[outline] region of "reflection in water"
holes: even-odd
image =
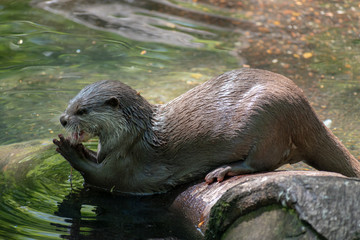
[[[186,222],[178,213],[169,211],[168,208],[173,199],[169,194],[149,197],[118,196],[90,191],[86,189],[69,194],[59,205],[58,210],[55,215],[67,218],[70,225],[54,224],[59,229],[66,229],[67,232],[63,233],[62,237],[66,238],[78,239],[85,237],[88,239],[98,239],[99,237],[107,239],[141,239],[175,237],[179,239],[197,239],[194,227],[186,226]]]

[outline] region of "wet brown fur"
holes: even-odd
[[[99,136],[99,151],[95,153],[88,150],[72,138],[67,139],[60,135],[60,141],[54,140],[59,152],[67,159],[74,168],[81,172],[88,184],[103,188],[132,193],[145,193],[164,192],[179,184],[206,176],[206,180],[209,184],[215,179],[222,181],[226,176],[265,171],[272,171],[284,164],[303,161],[320,170],[337,172],[350,177],[360,177],[360,164],[322,122],[318,118],[303,94],[302,90],[286,77],[268,71],[251,69],[241,69],[225,73],[194,88],[166,104],[157,106],[151,105],[134,90],[121,82],[113,81],[104,81],[95,83],[84,88],[70,103],[61,120],[63,124],[71,132],[85,131],[94,136]]]

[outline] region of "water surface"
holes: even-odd
[[[147,39],[141,42],[139,37],[121,36],[111,31],[101,31],[97,28],[88,27],[67,19],[63,16],[45,11],[26,1],[2,1],[0,8],[1,30],[0,45],[0,103],[1,114],[0,119],[1,170],[0,181],[0,238],[9,239],[101,239],[133,239],[166,238],[192,239],[198,236],[195,226],[189,226],[179,213],[167,210],[174,196],[170,195],[147,197],[120,196],[89,191],[82,186],[83,179],[76,171],[72,172],[68,163],[54,151],[50,141],[31,141],[35,139],[45,139],[50,140],[62,131],[58,118],[70,99],[84,86],[93,82],[105,79],[121,80],[135,88],[153,103],[162,103],[167,101],[216,74],[239,66],[238,60],[228,54],[229,44],[222,42],[223,35],[230,36],[234,34],[217,27],[209,27],[176,17],[159,20],[159,16],[148,16],[149,10],[143,9],[141,14],[154,24],[152,34],[162,40]],[[170,27],[166,30],[158,24],[166,24]],[[163,38],[165,33],[176,38]],[[125,9],[131,12],[135,10],[130,6]],[[174,30],[172,26],[183,26]]]

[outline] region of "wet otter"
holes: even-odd
[[[268,71],[251,69],[241,69],[225,73],[194,88],[166,104],[157,106],[152,105],[130,87],[118,81],[103,81],[94,83],[81,90],[77,96],[71,100],[67,109],[60,119],[61,123],[72,135],[67,138],[59,134],[60,140],[53,139],[58,151],[76,170],[81,172],[87,184],[103,188],[132,193],[147,193],[164,192],[179,184],[205,176],[206,182],[221,181],[227,176],[274,170],[285,163],[294,163],[302,160],[320,170],[337,172],[350,177],[360,177],[360,164],[318,118],[304,96],[302,90],[286,77]],[[99,148],[97,153],[87,149],[80,143],[94,136],[99,136]]]

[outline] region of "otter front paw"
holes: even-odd
[[[64,138],[63,134],[58,134],[59,140],[53,138],[53,142],[58,148],[55,150],[59,153],[71,164],[75,161],[80,159],[84,159],[86,158],[86,154],[85,147],[81,144],[71,144],[70,139],[68,138]]]
[[[232,168],[229,166],[222,166],[212,171],[206,175],[205,180],[207,184],[208,184],[212,183],[215,179],[219,182],[222,182],[227,174],[228,175],[229,171],[230,172]]]

